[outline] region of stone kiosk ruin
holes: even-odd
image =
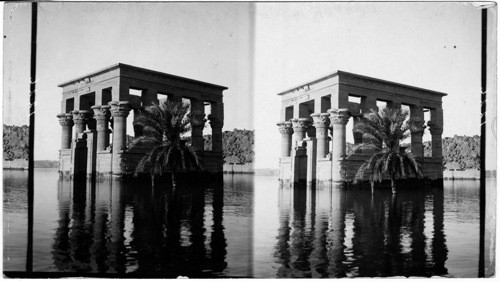
[[[61,112],[58,116],[62,128],[59,172],[63,175],[68,176],[85,175],[89,177],[121,176],[131,174],[137,163],[147,150],[147,145],[127,151],[126,145],[127,119],[132,111],[134,120],[154,102],[164,99],[189,102],[191,114],[194,118],[191,133],[191,143],[201,157],[204,170],[209,173],[222,173],[223,162],[222,149],[222,130],[224,118],[223,93],[226,87],[119,63],[104,69],[79,77],[58,85],[63,88]],[[212,132],[212,150],[204,150],[203,131],[207,118]],[[140,128],[133,128],[136,137],[141,135]],[[210,114],[206,117],[205,106],[210,107]]]
[[[277,124],[282,137],[279,176],[281,183],[299,183],[304,182],[308,184],[321,185],[333,182],[347,182],[352,181],[359,166],[370,156],[370,152],[356,152],[347,158],[346,151],[346,125],[351,118],[354,124],[359,122],[359,117],[373,109],[378,110],[377,101],[385,102],[387,107],[401,108],[403,104],[410,107],[410,117],[419,117],[424,124],[424,111],[430,111],[430,119],[427,123],[431,136],[432,157],[424,157],[424,153],[422,140],[423,132],[411,134],[411,151],[421,162],[425,178],[432,180],[443,180],[442,151],[443,114],[442,105],[442,98],[447,94],[392,82],[341,71],[337,72],[278,94],[282,97],[281,117],[282,121]],[[354,144],[362,143],[362,134],[353,134]],[[349,100],[358,100],[354,102]]]

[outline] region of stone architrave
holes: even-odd
[[[330,124],[329,113],[314,113],[310,115],[314,121],[314,125],[316,129],[317,149],[317,158],[324,158],[328,152],[328,129]]]
[[[97,151],[105,150],[109,145],[109,130],[108,126],[111,114],[109,105],[103,105],[101,106],[93,106],[92,109],[94,112],[94,117],[96,121],[97,141]]]
[[[297,145],[297,141],[298,142],[302,141],[305,137],[305,133],[307,129],[310,125],[311,123],[310,119],[306,118],[295,118],[290,120],[292,123],[292,127],[294,132],[292,138],[292,147],[298,146]]]
[[[292,122],[288,121],[284,122],[277,123],[280,132],[282,136],[281,151],[281,157],[290,157],[291,151],[292,134],[293,134]]]
[[[59,118],[59,122],[62,127],[61,142],[61,149],[70,149],[71,147],[72,133],[73,124],[74,126],[73,118],[72,114],[67,114],[63,113],[56,116]]]

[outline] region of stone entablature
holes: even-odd
[[[346,125],[352,117],[354,123],[359,122],[359,117],[374,110],[378,110],[377,101],[385,102],[388,107],[398,108],[406,104],[410,109],[410,117],[422,120],[412,131],[411,138],[411,151],[424,163],[430,165],[429,161],[423,161],[423,149],[422,138],[423,132],[418,128],[426,128],[424,118],[424,111],[430,111],[430,118],[427,122],[427,126],[432,137],[432,155],[434,160],[442,158],[441,139],[443,123],[442,98],[448,94],[435,91],[341,71],[337,72],[282,92],[278,94],[282,97],[281,120],[278,124],[282,139],[281,157],[290,157],[292,163],[299,160],[294,154],[299,147],[301,153],[300,160],[304,158],[304,151],[310,152],[314,162],[307,161],[314,168],[308,168],[307,182],[345,181],[346,167],[351,170],[358,167],[371,152],[356,151],[359,159],[351,161],[346,159]],[[284,174],[284,168],[280,167],[280,179],[286,181],[293,181],[300,172],[293,170],[300,166],[286,166],[293,171]],[[432,179],[441,179],[443,174],[436,173],[438,163],[432,162],[433,171],[426,176]],[[363,134],[353,133],[355,144],[362,143]],[[331,173],[325,174],[325,158],[329,158]],[[285,129],[285,123],[292,123],[293,135]],[[313,144],[315,150],[305,150],[306,142]],[[352,102],[348,97],[355,97],[358,102]],[[321,169],[315,169],[321,161]],[[293,141],[289,142],[289,136],[293,136]],[[307,140],[304,132],[308,133]],[[321,172],[316,175],[317,170]]]
[[[224,123],[223,92],[227,87],[119,63],[104,69],[77,78],[58,85],[63,89],[61,109],[62,113],[57,116],[62,127],[61,150],[71,150],[71,164],[69,169],[67,165],[61,167],[61,173],[70,175],[75,171],[80,171],[84,161],[87,165],[87,175],[98,175],[105,174],[120,175],[128,173],[123,168],[130,168],[134,164],[126,163],[130,160],[138,161],[140,152],[128,152],[126,146],[127,120],[133,112],[134,120],[145,110],[154,103],[166,98],[173,101],[190,100],[190,113],[194,118],[191,135],[193,145],[202,158],[204,167],[209,167],[212,173],[222,173],[222,128]],[[204,157],[203,138],[203,129],[207,120],[212,128],[212,154],[208,150]],[[136,137],[143,133],[135,125],[133,129]],[[204,111],[206,106],[210,107],[211,114],[207,116]],[[81,163],[78,169],[74,169],[76,159]],[[79,150],[75,150],[77,142]],[[127,153],[135,156],[127,157]],[[85,151],[89,156],[83,156]],[[68,154],[63,156],[68,159]]]

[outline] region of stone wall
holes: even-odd
[[[223,169],[224,173],[233,173],[231,172],[238,173],[246,173],[253,174],[254,172],[253,163],[248,163],[244,164],[225,164],[223,165]]]
[[[280,166],[279,179],[281,180],[285,180],[289,181],[291,177],[291,170],[292,172],[291,163],[291,157],[284,157],[280,158]]]
[[[112,154],[110,150],[108,149],[109,150],[98,151],[97,154],[97,162],[96,169],[98,174],[111,174],[112,170]]]
[[[213,173],[221,172],[223,167],[222,152],[207,151],[203,151],[203,167],[206,172]]]
[[[3,169],[8,169],[19,170],[28,169],[28,160],[16,159],[14,160],[4,160],[3,165]]]
[[[325,158],[323,159],[318,159],[316,170],[316,178],[318,182],[322,182],[327,181],[328,183],[331,179],[331,162],[329,159]]]
[[[443,171],[443,178],[446,179],[480,179],[480,171],[475,169],[470,169],[466,170],[447,170]]]

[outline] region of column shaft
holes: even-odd
[[[97,147],[98,151],[106,149],[109,145],[109,131],[108,127],[110,116],[110,106],[106,105],[101,106],[93,106],[92,109],[94,112],[94,117],[96,121]]]
[[[295,118],[291,120],[293,129],[292,143],[292,147],[293,149],[296,145],[297,147],[297,142],[302,141],[305,137],[305,133],[307,129],[310,124],[310,120],[306,118],[301,118],[299,119]]]
[[[344,180],[343,173],[343,168],[342,166],[345,158],[346,152],[346,125],[349,119],[350,115],[348,109],[339,109],[337,110],[333,109],[329,111],[330,115],[330,119],[333,129],[332,141],[333,145],[332,150],[332,181],[340,181]]]
[[[276,124],[279,126],[279,130],[282,136],[281,149],[281,157],[290,157],[291,151],[292,134],[293,132],[292,126],[292,122],[283,122]]]
[[[126,120],[129,114],[131,107],[128,102],[113,102],[108,103],[111,107],[111,114],[113,118],[113,134],[112,157],[112,174],[123,174],[122,161],[122,155],[123,151],[126,147]]]
[[[328,113],[315,113],[310,116],[313,118],[316,130],[317,148],[317,158],[324,158],[328,152],[328,129],[330,122]]]
[[[73,118],[71,114],[60,114],[59,116],[58,114],[59,121],[62,127],[61,142],[61,149],[70,149],[71,147],[72,132],[72,128],[74,124],[73,122]]]
[[[410,108],[410,116],[411,120],[415,123],[415,128],[411,128],[411,151],[418,159],[423,160],[424,154],[422,138],[423,134],[424,119],[423,108],[420,106],[415,106],[411,105]]]
[[[191,143],[194,148],[199,152],[203,152],[204,148],[203,129],[206,121],[205,117],[204,104],[203,100],[197,99],[191,99],[191,107],[190,111],[191,119],[191,124],[192,128],[191,133]]]

